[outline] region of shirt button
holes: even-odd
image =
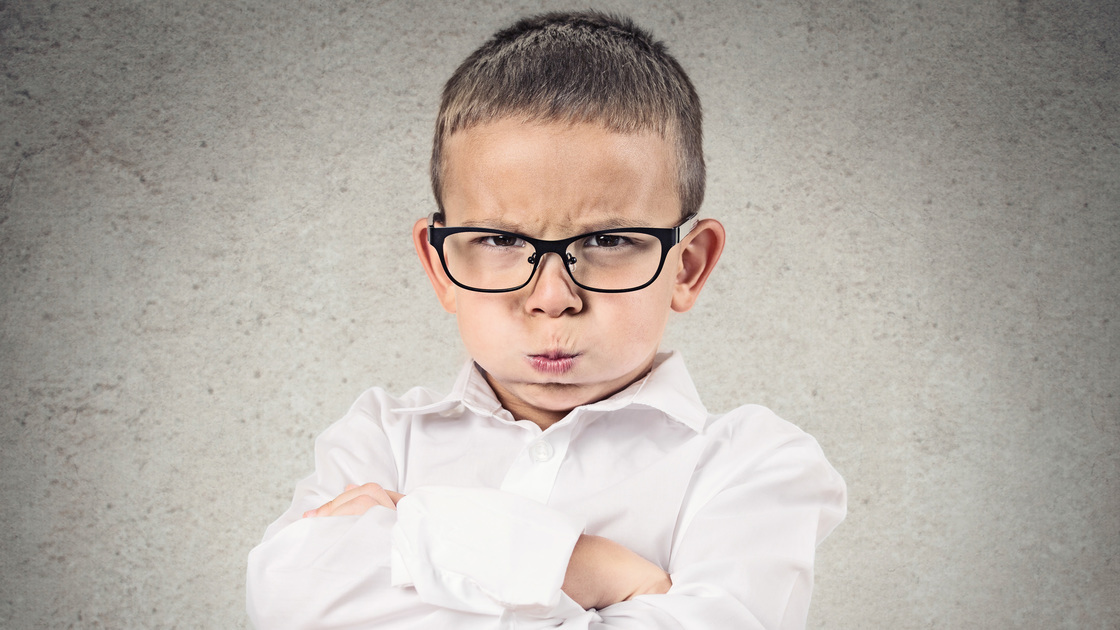
[[[544,440],[540,440],[531,445],[529,450],[531,458],[536,462],[541,463],[545,462],[551,459],[554,454],[554,450],[551,444]]]

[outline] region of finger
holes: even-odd
[[[361,486],[348,485],[347,490],[334,499],[313,510],[304,513],[304,518],[343,515],[350,515],[363,513],[373,506],[378,505],[391,509],[395,509],[395,502],[400,497],[399,493],[392,493],[399,496],[394,500],[379,484],[370,482]],[[341,507],[359,497],[364,497],[372,498],[373,503],[357,512],[353,505],[345,511],[340,511]],[[364,505],[360,503],[355,505],[359,506]]]
[[[333,515],[335,510],[340,506],[350,501],[359,496],[370,494],[382,489],[377,483],[368,483],[361,486],[354,484],[347,485],[345,491],[323,506],[319,508],[320,515]],[[322,508],[329,508],[325,510]]]
[[[391,508],[395,508],[395,501],[391,496],[400,494],[385,489],[378,484],[370,482],[355,488],[354,496],[363,495],[371,497],[376,501],[378,505]]]
[[[386,494],[391,500],[394,506],[395,507],[399,500],[405,496],[404,494],[397,492],[389,490],[385,490]]]
[[[331,506],[337,499],[325,503],[317,508],[314,508],[303,513],[302,518],[311,518],[319,516],[328,516],[331,512]]]
[[[368,495],[359,495],[350,500],[334,506],[330,515],[333,516],[356,516],[364,514],[370,509],[381,506],[376,500]]]
[[[324,506],[316,510],[312,516],[324,517],[331,516],[347,516],[362,515],[372,508],[381,507],[395,508],[391,501],[383,492],[380,496],[377,492],[365,493],[360,493],[349,496],[342,495]]]
[[[332,504],[334,500],[327,502],[316,508],[311,509],[303,513],[302,518],[311,518],[319,516],[326,516],[330,514]]]
[[[335,498],[327,502],[316,508],[307,511],[303,514],[303,518],[307,518],[333,515],[335,507],[349,500],[357,494],[353,491],[358,487],[353,484],[348,484],[344,492]]]
[[[368,483],[358,489],[364,494],[362,495],[371,497],[378,505],[392,509],[396,509],[396,500],[393,499],[391,494],[399,494],[394,492],[386,490],[379,485],[374,483]]]

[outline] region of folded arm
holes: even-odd
[[[316,474],[299,484],[291,509],[267,530],[264,542],[250,553],[248,588],[250,616],[261,627],[358,627],[405,622],[472,628],[503,627],[504,620],[516,620],[518,627],[607,628],[801,628],[807,612],[815,546],[844,516],[845,486],[812,439],[802,433],[756,451],[759,455],[713,474],[700,474],[678,519],[668,567],[658,567],[610,540],[584,534],[582,523],[552,508],[508,492],[486,488],[420,487],[403,497],[393,491],[397,477],[388,440],[363,426],[361,431],[326,432],[316,444]],[[356,433],[375,443],[350,446]]]
[[[828,463],[813,438],[800,433],[762,450],[763,455],[730,469],[718,478],[708,478],[692,489],[692,500],[681,513],[668,571],[673,584],[665,594],[640,595],[597,611],[597,617],[586,626],[593,629],[679,628],[685,630],[716,628],[804,629],[813,582],[815,547],[844,517],[847,496],[842,479]]]

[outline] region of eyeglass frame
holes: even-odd
[[[554,253],[560,258],[568,275],[576,286],[588,291],[603,293],[625,293],[640,290],[649,286],[660,276],[669,252],[681,240],[681,228],[698,216],[695,212],[688,215],[678,225],[668,228],[630,227],[599,230],[558,240],[539,239],[503,230],[479,227],[435,227],[436,222],[443,222],[443,212],[436,211],[429,215],[427,234],[428,243],[435,249],[447,276],[454,284],[466,290],[483,293],[505,293],[520,290],[531,282],[545,254]],[[591,237],[619,233],[638,233],[653,236],[661,242],[661,255],[657,269],[647,282],[636,287],[624,289],[599,289],[582,284],[574,276],[567,247],[574,242]],[[469,286],[457,280],[448,268],[444,253],[444,241],[449,235],[470,232],[511,236],[533,245],[534,251],[529,258],[532,268],[526,280],[520,285],[505,289],[481,289]]]

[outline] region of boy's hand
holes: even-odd
[[[665,594],[672,585],[669,575],[657,566],[625,547],[608,539],[596,536],[581,535],[576,544],[569,562],[562,590],[585,609],[598,609],[644,594]]]
[[[395,510],[396,504],[404,495],[400,493],[385,489],[375,483],[367,483],[361,486],[351,484],[347,486],[345,491],[334,499],[315,509],[309,510],[303,514],[303,518],[331,516],[354,515],[361,515],[373,507],[380,506]]]

